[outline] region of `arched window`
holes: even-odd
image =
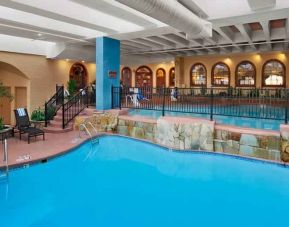
[[[203,64],[199,63],[195,63],[191,68],[190,75],[191,82],[191,86],[201,86],[205,85],[206,87],[207,81],[207,73],[206,68]]]
[[[238,86],[251,87],[256,85],[256,68],[254,64],[249,61],[243,61],[239,63],[236,68],[236,86]]]
[[[163,68],[159,68],[158,70],[157,68],[156,75],[156,86],[159,87],[165,87],[166,75],[166,73],[164,69]]]
[[[217,86],[229,86],[230,82],[230,70],[227,64],[226,64],[222,62],[218,62],[220,63],[216,63],[212,68],[212,85]]]
[[[174,67],[170,69],[169,74],[169,85],[170,87],[174,87],[175,85],[175,67]]]
[[[265,87],[281,87],[285,86],[285,71],[286,69],[284,64],[278,60],[269,60],[263,65],[262,76],[262,85]]]
[[[149,67],[145,66],[140,66],[136,71],[136,87],[152,87],[153,85],[153,76],[152,71]]]
[[[128,67],[124,67],[122,70],[121,76],[121,80],[123,84],[124,87],[132,87],[132,73],[130,68]]]
[[[75,63],[71,66],[69,74],[69,78],[76,81],[77,89],[82,89],[86,87],[88,82],[88,74],[86,68],[83,64],[79,63]]]

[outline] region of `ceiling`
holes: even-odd
[[[213,29],[212,37],[195,38],[186,36],[185,31],[172,27],[167,24],[128,7],[114,0],[6,0],[0,2],[0,48],[5,51],[39,54],[52,58],[66,58],[79,60],[94,61],[95,43],[95,37],[107,36],[121,40],[121,56],[122,64],[142,64],[146,63],[170,61],[177,56],[187,56],[217,54],[225,54],[245,52],[256,52],[278,50],[288,50],[289,44],[289,0],[178,0],[179,4],[206,21],[211,22]],[[13,45],[7,44],[13,40]]]

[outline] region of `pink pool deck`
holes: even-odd
[[[38,137],[35,142],[33,137],[29,145],[25,137],[20,141],[17,134],[15,135],[16,137],[8,139],[8,150],[9,154],[8,163],[10,167],[22,166],[28,163],[38,162],[42,160],[51,158],[69,151],[71,149],[81,144],[87,140],[88,136],[82,133],[80,139],[78,130],[65,133],[57,134],[45,133],[45,141],[42,140],[42,137]],[[4,151],[3,144],[0,144],[0,168],[5,166],[5,163],[3,161],[3,153]],[[29,159],[25,159],[24,157],[30,157]]]

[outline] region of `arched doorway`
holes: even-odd
[[[169,72],[169,85],[170,87],[174,87],[175,85],[175,67],[172,67]]]
[[[124,87],[132,87],[132,73],[130,68],[128,67],[124,67],[122,70],[121,76],[121,80],[123,84]]]
[[[88,82],[88,75],[86,67],[83,64],[79,63],[75,63],[71,66],[69,74],[69,78],[75,80],[77,85],[77,88],[78,90],[86,87]]]
[[[2,117],[4,121],[4,124],[14,124],[14,115],[13,110],[21,107],[28,108],[28,89],[30,89],[30,82],[26,75],[14,66],[8,63],[4,62],[0,62],[0,81],[10,92],[13,97],[14,97],[12,101],[5,97],[0,98],[0,117]]]
[[[136,87],[152,87],[153,85],[153,76],[152,71],[149,67],[145,66],[140,66],[136,71]]]
[[[158,70],[157,68],[156,75],[156,87],[165,87],[166,75],[166,73],[164,69],[163,68],[159,68]]]

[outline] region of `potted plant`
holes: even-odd
[[[5,97],[9,99],[9,101],[12,101],[13,99],[13,97],[10,92],[7,88],[7,87],[4,86],[2,82],[0,82],[0,99]],[[0,116],[0,133],[6,132],[9,128],[12,128],[8,126],[7,127],[4,123],[4,120],[2,116]]]
[[[67,87],[69,94],[70,98],[71,97],[77,92],[77,83],[74,79],[70,79],[67,83]]]
[[[39,108],[33,111],[31,115],[31,122],[34,126],[38,128],[43,129],[43,128],[45,125],[45,111],[43,110],[39,107]]]

